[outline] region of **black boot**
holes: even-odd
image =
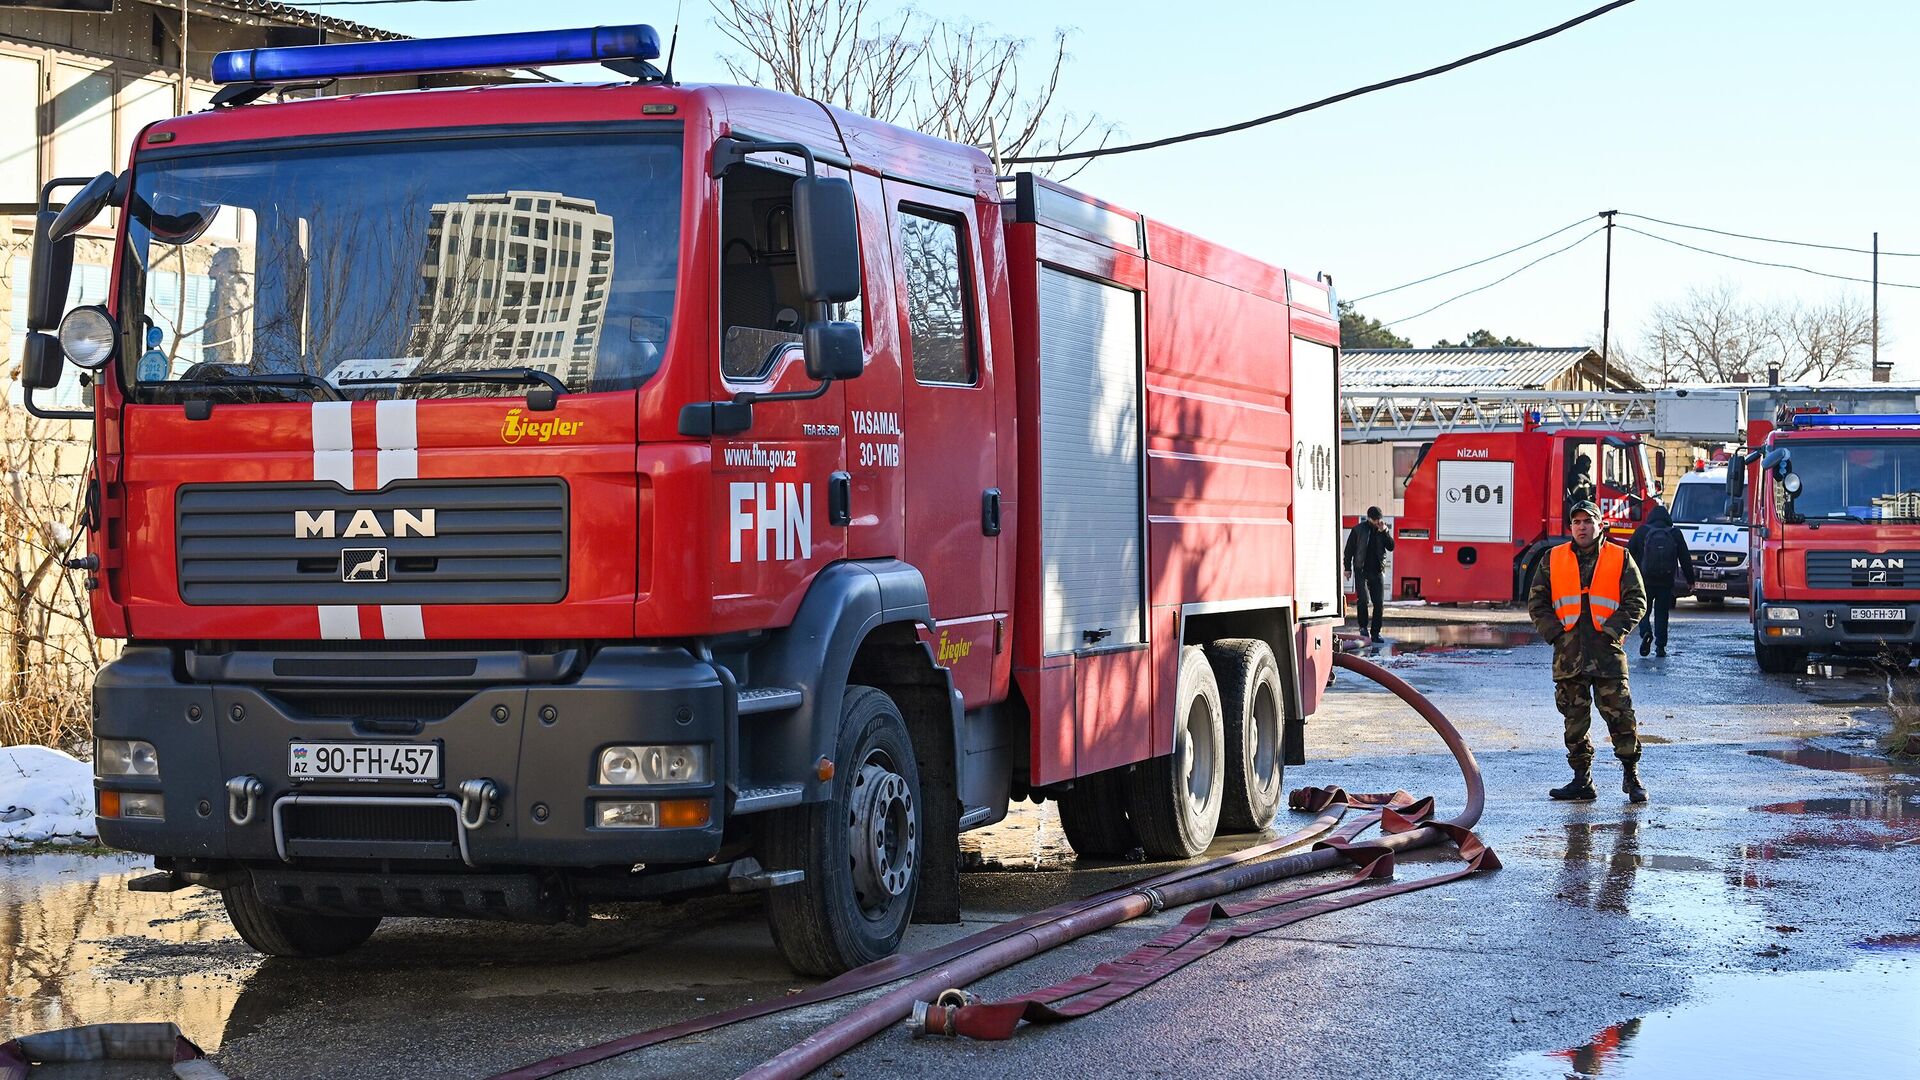
[[[1640,644],[1639,655],[1644,658],[1648,656],[1651,650],[1652,645],[1652,641],[1650,637],[1643,635]]]
[[[1638,761],[1622,761],[1623,772],[1622,789],[1631,803],[1640,804],[1648,801],[1648,794],[1638,775]]]
[[[1657,647],[1657,655],[1660,657],[1665,657],[1668,655],[1666,646],[1662,644]]]
[[[1592,801],[1598,797],[1591,781],[1590,764],[1582,763],[1574,765],[1574,776],[1567,784],[1550,790],[1549,794],[1551,799],[1562,801]]]

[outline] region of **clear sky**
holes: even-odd
[[[1100,161],[1072,185],[1294,269],[1330,272],[1343,296],[1357,297],[1513,247],[1606,208],[1765,236],[1865,247],[1878,229],[1884,251],[1920,252],[1920,211],[1913,194],[1920,150],[1915,113],[1920,100],[1920,4],[1887,0],[1642,0],[1563,35],[1466,69],[1240,134]],[[1045,40],[1057,26],[1073,30],[1059,107],[1115,119],[1129,142],[1255,116],[1435,64],[1545,28],[1597,5],[1600,0],[1381,0],[1074,4],[1007,0],[920,0],[924,11],[979,19],[998,31]],[[1393,328],[1421,346],[1483,328],[1549,345],[1598,342],[1603,246],[1598,236],[1498,286]],[[1821,300],[1848,289],[1864,302],[1869,287],[1732,262],[1615,231],[1613,334],[1635,346],[1651,307],[1694,286],[1730,282],[1751,300]],[[543,7],[516,0],[326,8],[327,12],[422,36],[649,20],[666,34],[675,6],[583,1]],[[1525,253],[1360,305],[1368,315],[1397,321],[1585,235],[1583,226]],[[1620,219],[1624,223],[1729,253],[1867,278],[1868,257],[1735,240]],[[1920,382],[1920,290],[1881,286],[1882,355],[1896,361],[1895,379]],[[706,0],[686,0],[676,72],[685,81],[722,81],[722,40]],[[1920,285],[1920,258],[1882,257],[1881,280]]]

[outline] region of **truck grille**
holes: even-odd
[[[1853,588],[1876,589],[1896,589],[1908,587],[1909,582],[1920,586],[1920,551],[1900,551],[1876,553],[1861,552],[1813,551],[1806,554],[1806,574],[1809,588],[1844,589]]]
[[[560,479],[492,481],[400,481],[378,492],[348,492],[332,484],[186,485],[177,494],[178,579],[181,598],[189,605],[285,605],[555,603],[565,598],[568,580],[568,494]]]

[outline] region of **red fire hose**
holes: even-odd
[[[1464,844],[1485,803],[1479,765],[1453,725],[1432,703],[1401,679],[1366,660],[1335,653],[1334,663],[1378,682],[1406,701],[1438,732],[1459,765],[1466,785],[1466,806],[1449,822],[1422,823],[1432,805],[1397,792],[1390,796],[1350,796],[1336,789],[1294,792],[1295,807],[1327,812],[1304,830],[1250,848],[1030,915],[926,952],[892,957],[847,973],[797,996],[753,1004],[567,1053],[501,1074],[493,1080],[534,1080],[684,1036],[866,990],[909,976],[917,977],[857,1009],[746,1074],[756,1078],[805,1076],[952,988],[966,986],[1015,963],[1094,932],[1167,907],[1191,903],[1300,875],[1333,869],[1362,855],[1370,862],[1453,838],[1462,843],[1462,856],[1472,859]],[[1380,810],[1327,837],[1349,806],[1381,806]],[[1259,863],[1252,860],[1326,835],[1320,848]],[[1363,828],[1378,822],[1394,832],[1362,845],[1352,839]],[[1475,869],[1489,869],[1498,864],[1487,851]],[[1378,874],[1383,867],[1367,866],[1362,874]],[[1243,904],[1223,912],[1253,910]]]

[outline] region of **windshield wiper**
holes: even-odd
[[[199,386],[213,388],[230,387],[237,384],[282,387],[309,390],[317,400],[322,397],[328,400],[337,401],[345,400],[335,386],[318,376],[302,373],[232,373],[217,377],[184,377],[146,384],[160,388],[176,386]]]
[[[537,385],[547,391],[530,390],[527,396],[528,407],[536,411],[551,411],[558,395],[569,392],[565,383],[549,372],[529,367],[499,367],[397,376],[379,376],[361,379],[343,379],[340,384],[343,389],[367,386],[473,383],[492,385]]]

